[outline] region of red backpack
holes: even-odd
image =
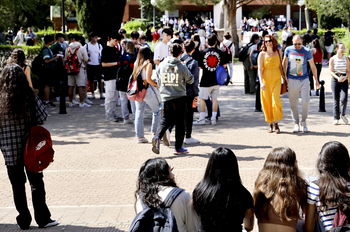
[[[24,152],[24,159],[25,165],[29,171],[37,173],[42,171],[49,166],[50,163],[53,162],[54,151],[52,147],[52,143],[51,136],[48,130],[41,126],[32,126],[30,134],[28,139],[26,145]]]
[[[80,64],[77,54],[78,49],[79,51],[80,46],[78,46],[73,54],[72,54],[70,46],[69,48],[68,46],[67,50],[69,53],[69,54],[65,63],[65,68],[67,72],[68,75],[78,75],[80,71],[80,67],[81,63]]]

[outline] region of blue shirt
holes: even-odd
[[[303,80],[309,77],[307,69],[307,64],[309,60],[313,59],[313,56],[310,50],[310,49],[303,47],[302,48],[298,50],[292,45],[292,46],[287,47],[284,53],[284,54],[288,59],[288,78],[293,79],[299,80]]]

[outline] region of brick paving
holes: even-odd
[[[279,146],[288,146],[295,150],[300,168],[305,174],[316,176],[315,164],[318,153],[324,143],[333,140],[337,140],[345,144],[349,149],[349,125],[332,126],[332,97],[330,89],[330,79],[328,68],[323,69],[321,79],[326,80],[326,113],[318,113],[318,97],[312,96],[308,120],[309,133],[292,134],[294,125],[292,121],[288,97],[282,96],[284,119],[280,122],[281,134],[267,133],[268,124],[264,120],[263,113],[254,113],[255,95],[245,95],[243,88],[243,66],[239,63],[234,66],[235,73],[234,84],[220,88],[221,94],[219,100],[221,115],[217,125],[194,126],[193,136],[202,142],[198,145],[187,146],[190,153],[186,155],[176,156],[172,154],[174,147],[174,135],[171,148],[162,146],[160,155],[155,155],[151,150],[151,143],[145,144],[137,144],[133,125],[128,125],[104,121],[104,108],[98,104],[104,103],[100,99],[93,100],[95,104],[90,108],[67,108],[68,115],[58,115],[58,107],[49,109],[49,117],[45,127],[51,132],[55,151],[55,160],[48,169],[44,171],[47,197],[47,202],[52,214],[52,218],[59,220],[60,226],[48,229],[38,229],[33,219],[30,231],[101,232],[112,232],[127,231],[132,220],[135,215],[134,206],[135,199],[134,194],[136,187],[135,183],[140,166],[145,160],[155,157],[164,157],[174,169],[174,173],[179,186],[191,192],[202,177],[209,155],[215,148],[223,146],[232,149],[238,158],[242,182],[252,194],[257,175],[261,169],[265,159],[271,148]],[[19,231],[15,223],[16,211],[13,204],[11,186],[6,173],[6,168],[3,164],[0,168],[0,231]],[[152,136],[150,132],[151,114],[148,109],[145,114],[145,137],[150,141]],[[30,188],[27,184],[27,197],[32,215]]]

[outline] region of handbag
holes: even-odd
[[[144,65],[140,70],[135,80],[133,77],[133,74],[131,74],[127,90],[126,95],[129,100],[141,102],[145,97],[147,91],[146,88],[143,83],[142,76],[141,74],[144,67]]]
[[[281,90],[280,95],[281,95],[285,94],[288,90],[288,85],[287,83],[283,81],[283,83],[281,85]],[[281,58],[279,54],[278,55],[280,60],[280,64],[282,69],[283,75],[284,73],[283,66]]]

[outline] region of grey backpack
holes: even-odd
[[[178,188],[173,188],[170,192],[164,201],[157,208],[153,207],[149,207],[145,208],[139,213],[136,216],[132,222],[128,232],[178,232],[177,223],[176,225],[176,220],[170,208],[176,197],[184,191],[184,189]]]

